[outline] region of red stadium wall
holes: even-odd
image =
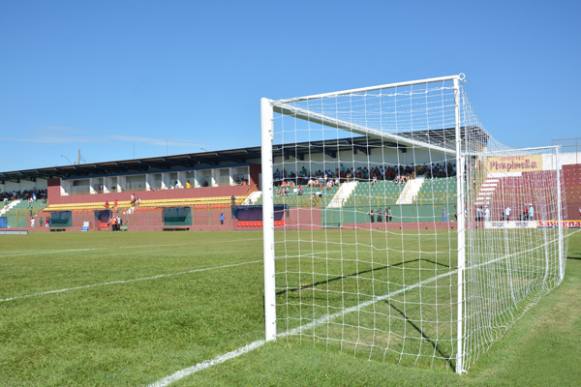
[[[205,187],[186,189],[178,189],[147,191],[130,191],[118,193],[73,195],[69,196],[61,196],[60,179],[49,179],[48,184],[48,201],[49,205],[61,204],[102,203],[104,210],[106,201],[112,205],[115,201],[129,201],[133,195],[142,200],[187,199],[200,198],[225,197],[235,196],[244,197],[256,190],[260,172],[260,166],[250,165],[250,184],[244,185],[221,187]],[[235,229],[235,223],[232,219],[230,205],[192,206],[192,225],[181,229],[213,231]],[[128,231],[159,231],[165,228],[162,218],[162,208],[136,208],[132,214],[128,214],[124,209],[119,210],[119,214],[127,227]],[[101,231],[96,223],[94,210],[72,210],[72,225],[63,231],[81,231],[84,222],[89,221],[89,231]],[[48,231],[48,228],[41,227],[37,224],[33,231]],[[50,212],[42,212],[39,217],[50,218]],[[225,219],[224,224],[220,224],[219,217],[223,211]],[[181,227],[174,227],[175,230]]]
[[[293,229],[316,230],[321,229],[321,210],[317,208],[292,208],[287,212],[287,216],[285,216],[285,225],[286,229]]]
[[[567,165],[563,166],[563,175],[564,196],[566,204],[566,219],[571,220],[576,220],[581,221],[581,214],[579,210],[581,209],[581,164],[575,164],[571,165]]]
[[[179,189],[148,191],[136,191],[118,192],[103,194],[85,194],[79,195],[61,196],[60,189],[60,179],[49,180],[48,191],[48,205],[57,204],[90,203],[100,203],[130,200],[132,194],[143,200],[176,199],[201,198],[205,198],[225,196],[245,196],[256,190],[255,184],[221,187],[205,187],[186,189]]]
[[[62,197],[61,196],[61,179],[59,178],[51,178],[53,179],[48,179],[47,184],[47,199],[48,203],[51,203],[51,198],[58,201],[58,198]]]
[[[232,217],[231,213],[231,209],[228,205],[227,207],[199,208],[192,208],[192,224],[185,226],[165,226],[163,222],[163,208],[137,208],[131,215],[124,211],[120,210],[119,215],[128,231],[152,231],[175,230],[204,231],[224,231],[237,229],[236,222]],[[101,228],[95,218],[95,210],[74,210],[72,213],[72,222],[71,226],[60,229],[57,231],[76,232],[80,232],[83,226],[84,222],[89,222],[89,232],[110,231],[112,227]],[[36,232],[48,232],[50,229],[37,224],[35,228],[30,230]],[[50,212],[43,212],[38,216],[46,218],[50,217]],[[220,224],[220,214],[224,212],[224,224]]]
[[[250,184],[246,186],[216,187],[206,187],[202,188],[130,192],[90,195],[60,196],[60,179],[49,179],[48,184],[48,204],[93,203],[101,203],[128,200],[133,193],[141,199],[206,198],[223,196],[245,196],[257,189],[261,170],[260,165],[250,165]],[[520,209],[514,207],[519,203],[530,201],[542,205],[543,201],[533,189],[536,185],[556,177],[549,172],[532,172],[516,178],[503,178],[495,193],[495,205],[491,212],[492,220],[499,220],[504,206],[513,206],[515,219]],[[207,230],[215,231],[226,230],[260,229],[261,222],[243,225],[232,218],[230,206],[215,206],[209,208],[192,208],[192,225],[187,227],[190,231]],[[581,222],[581,165],[564,165],[563,170],[563,196],[567,203],[565,220]],[[137,208],[131,216],[122,216],[129,231],[158,231],[164,229],[161,208]],[[405,230],[414,231],[455,229],[455,222],[416,222],[394,223],[344,224],[343,229]],[[279,228],[283,225],[288,229],[322,229],[320,209],[293,208],[288,211],[283,223],[276,224]],[[73,211],[73,224],[66,231],[80,231],[84,221],[89,221],[91,231],[96,230],[94,210],[85,210],[81,211]],[[46,227],[40,227],[38,220],[33,231],[48,231]],[[224,226],[219,223],[219,215],[223,212],[225,216]],[[38,217],[48,217],[51,213],[41,213]],[[515,187],[528,187],[523,190]]]
[[[551,203],[554,199],[553,195],[553,191],[542,191],[535,188],[544,185],[556,185],[556,173],[553,171],[539,171],[535,172],[523,172],[521,176],[501,177],[492,197],[490,211],[490,218],[493,222],[502,220],[503,215],[505,208],[510,207],[512,211],[510,220],[518,220],[526,208],[528,208],[528,203],[533,203],[536,210],[535,220],[538,220],[541,208],[551,208]]]
[[[250,185],[252,185],[256,187],[260,186],[261,165],[254,164],[250,164],[249,166],[250,178]]]

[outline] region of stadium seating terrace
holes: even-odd
[[[236,226],[233,208],[245,204],[262,204],[259,190],[260,169],[260,147],[250,147],[230,150],[46,168],[0,173],[0,200],[8,226],[23,228],[31,226],[31,217],[37,220],[35,227],[39,227],[57,213],[70,213],[72,220],[65,229],[80,230],[86,223],[97,230],[97,213],[102,219],[103,211],[111,213],[104,218],[111,219],[118,215],[130,229],[164,229],[163,208],[191,208],[190,224],[183,224],[186,229],[220,229],[219,217],[227,213],[225,227],[231,228]],[[456,188],[456,165],[444,156],[430,162],[410,164],[400,163],[397,147],[393,155],[382,154],[381,161],[365,164],[353,162],[331,169],[322,162],[309,161],[309,155],[300,154],[301,144],[287,144],[274,147],[274,157],[293,157],[296,162],[284,164],[286,169],[274,171],[275,203],[288,207],[287,217],[296,216],[293,209],[316,208],[321,210],[320,219],[314,222],[320,225],[370,223],[370,213],[375,213],[381,219],[389,209],[393,222],[446,222],[455,216]],[[536,180],[545,178],[541,173],[525,173],[521,176],[501,179],[493,198],[495,205],[491,212],[492,220],[497,220],[505,207],[513,203],[527,201],[534,192],[533,188]],[[568,201],[568,214],[571,220],[581,216],[581,165],[567,165],[563,167],[564,193]],[[339,143],[328,144],[321,142],[321,147],[327,156],[336,157],[338,152],[354,151],[365,146],[365,152],[373,152],[373,141],[349,138]],[[330,204],[344,182],[357,182],[341,204],[347,215],[342,219],[335,219]],[[407,182],[419,177],[424,179],[418,190],[407,204],[398,203]],[[523,191],[522,186],[531,186],[529,190]],[[510,187],[521,187],[518,193]]]

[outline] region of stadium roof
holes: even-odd
[[[58,177],[63,178],[73,178],[152,173],[163,171],[210,168],[220,165],[230,165],[243,164],[261,157],[261,147],[252,147],[155,157],[103,162],[58,166],[6,172],[0,172],[0,181],[12,181],[42,179]],[[382,146],[390,146],[406,151],[404,146],[378,139],[362,136],[321,141],[304,142],[274,145],[273,150],[276,155],[286,154],[301,159],[315,148],[334,157],[337,151],[353,149],[365,152],[370,148]],[[429,142],[450,149],[454,149],[454,128],[400,133],[400,136],[412,137],[417,140]],[[471,128],[481,134],[487,134],[481,128]]]
[[[226,160],[232,163],[244,163],[251,159],[260,158],[260,147],[252,147],[227,150],[154,157],[114,161],[59,166],[4,172],[0,172],[0,180],[7,181],[41,179],[57,177],[65,178],[80,177],[146,173],[176,169],[198,168],[215,166]]]

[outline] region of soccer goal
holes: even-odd
[[[501,145],[483,128],[470,106],[464,90],[464,76],[456,75],[277,100],[261,99],[262,151],[262,190],[264,245],[265,339],[307,342],[369,358],[408,364],[450,368],[459,373],[465,372],[486,349],[542,295],[559,284],[564,275],[561,186],[557,147],[514,150]]]

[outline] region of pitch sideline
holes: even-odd
[[[58,289],[27,294],[19,296],[16,296],[0,299],[0,303],[8,302],[36,297],[70,292],[80,290],[113,285],[120,285],[153,280],[184,275],[194,273],[230,268],[259,263],[261,263],[263,259],[233,264],[229,264],[216,266],[212,266],[179,272],[162,274],[125,280],[117,280],[91,284],[74,287]]]

